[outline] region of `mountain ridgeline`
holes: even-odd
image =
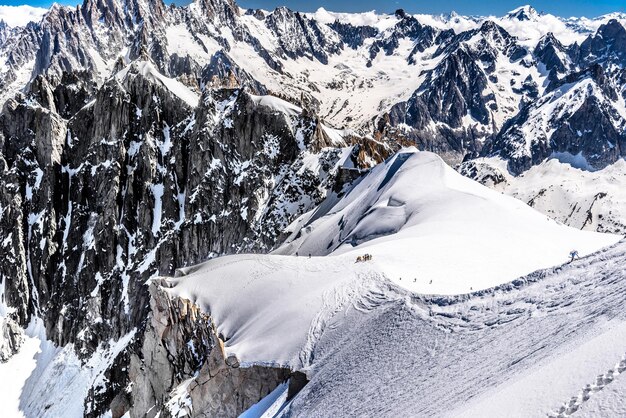
[[[231,0],[197,0],[187,7],[167,6],[160,0],[86,1],[75,8],[53,5],[40,22],[12,28],[0,21],[0,226],[0,302],[10,312],[1,319],[0,360],[6,360],[20,348],[22,327],[41,318],[48,338],[61,347],[71,344],[82,362],[131,332],[135,339],[106,366],[107,384],[90,386],[84,409],[87,416],[113,415],[152,416],[162,410],[167,417],[171,389],[198,371],[213,379],[215,360],[237,369],[218,349],[223,342],[210,326],[210,318],[186,317],[191,308],[176,305],[145,282],[222,254],[272,251],[288,237],[287,228],[331,195],[341,198],[347,184],[406,145],[434,152],[452,165],[484,156],[500,156],[515,176],[555,155],[579,156],[590,170],[603,169],[626,155],[626,16],[616,14],[592,20],[558,19],[524,7],[497,19],[412,15],[399,10],[393,15],[300,13],[281,7],[272,12],[242,9]],[[219,406],[203,405],[208,414],[239,414],[290,375],[289,369],[260,367],[245,373],[221,368],[219,382],[238,394]],[[180,347],[189,339],[213,354],[204,356]],[[143,391],[131,387],[131,375],[153,389]],[[558,21],[559,32],[551,33],[547,22]],[[172,382],[156,384],[160,372]],[[159,350],[159,357],[150,357],[150,350]]]

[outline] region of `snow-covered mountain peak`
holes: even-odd
[[[511,11],[506,14],[505,19],[515,19],[521,21],[537,21],[540,15],[533,7],[529,5],[525,5],[517,8]]]
[[[366,253],[373,254],[374,266],[399,285],[420,292],[449,294],[489,287],[539,268],[555,264],[564,259],[572,246],[587,254],[619,240],[619,236],[586,233],[558,224],[515,199],[504,196],[462,176],[451,168],[436,154],[408,148],[379,165],[342,192],[340,201],[337,195],[331,196],[314,211],[302,217],[289,227],[294,233],[275,253],[292,254],[334,255],[353,258]],[[486,253],[491,255],[489,272],[473,263]],[[458,254],[453,266],[446,263],[447,254]],[[524,257],[515,256],[519,252],[525,253]],[[461,283],[457,277],[465,277]]]
[[[615,19],[612,19],[599,27],[596,33],[586,39],[580,45],[580,59],[584,64],[603,63],[612,63],[617,64],[623,67],[626,66],[626,29],[622,23]]]
[[[160,0],[87,0],[75,8],[54,5],[39,22],[20,27],[0,26],[0,104],[0,174],[0,360],[12,354],[2,342],[7,333],[14,342],[33,317],[41,318],[47,338],[64,347],[54,362],[75,350],[77,357],[64,371],[85,359],[98,359],[108,346],[116,350],[76,383],[83,390],[72,399],[72,416],[142,415],[181,416],[185,413],[235,417],[285,379],[310,372],[315,345],[323,333],[331,345],[315,354],[318,367],[343,376],[345,364],[324,363],[347,336],[334,333],[335,307],[354,306],[359,315],[373,305],[382,309],[365,322],[398,318],[398,307],[410,302],[416,329],[432,332],[469,329],[501,330],[500,324],[548,316],[553,306],[541,289],[530,299],[514,299],[515,308],[491,311],[498,290],[482,290],[542,268],[562,264],[574,248],[583,256],[620,239],[593,231],[625,232],[623,158],[626,154],[626,97],[624,16],[564,19],[523,7],[501,17],[391,13],[337,13],[320,8],[313,14],[279,7],[272,11],[242,9],[232,0],[196,0],[188,6],[167,6]],[[179,268],[190,277],[161,282],[177,287],[171,292],[148,280],[156,275],[173,275]],[[440,359],[435,346],[429,355],[395,355],[429,365]],[[24,410],[27,415],[44,416],[51,394]],[[434,398],[425,408],[438,408],[446,391],[423,386]],[[542,276],[538,273],[502,286],[505,292]],[[57,373],[45,362],[38,362],[34,377]],[[463,173],[500,190],[494,192],[452,170],[459,164]],[[561,302],[574,295],[548,286]],[[65,405],[66,395],[56,393],[55,405]],[[446,308],[462,299],[471,301],[460,308]],[[270,251],[274,254],[247,256],[239,253]],[[24,390],[37,396],[48,386]],[[522,198],[524,203],[501,194],[501,190]],[[447,320],[429,319],[435,311]],[[565,283],[558,268],[556,283]],[[273,318],[259,325],[256,317]],[[188,266],[215,258],[201,267]]]

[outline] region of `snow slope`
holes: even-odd
[[[337,321],[346,321],[346,326],[329,327],[318,341],[318,349],[322,358],[311,381],[289,406],[292,416],[331,416],[335,413],[357,416],[496,416],[519,417],[557,415],[562,407],[617,364],[625,353],[626,317],[623,306],[626,297],[623,264],[626,248],[623,243],[618,247],[573,264],[532,275],[507,288],[475,295],[464,302],[454,298],[447,307],[438,299],[413,298],[384,302],[366,314],[347,312],[346,317],[361,317],[362,327],[337,315]],[[493,410],[495,399],[500,408]],[[603,390],[612,388],[609,382]]]
[[[528,203],[534,208],[558,221],[578,229],[625,234],[626,228],[626,161],[622,159],[602,170],[592,171],[585,169],[585,163],[575,156],[564,154],[547,160],[518,176],[511,176],[506,167],[506,162],[498,158],[480,158],[469,163],[478,170],[470,177],[496,190]],[[499,179],[496,183],[495,178]]]
[[[619,416],[626,416],[626,373],[624,373],[626,366],[626,360],[622,360],[621,373],[615,376],[615,380],[603,390],[595,395],[587,402],[583,404],[576,417],[587,417],[610,416],[618,417]]]
[[[225,336],[227,353],[238,355],[244,368],[252,364],[282,364],[306,372],[310,382],[290,403],[280,405],[279,390],[249,413],[256,417],[270,405],[284,416],[508,416],[566,416],[558,413],[583,407],[590,395],[597,405],[590,402],[589,408],[619,408],[620,377],[616,385],[607,376],[616,376],[625,369],[619,366],[626,352],[626,314],[622,308],[626,298],[626,273],[623,268],[626,246],[625,241],[575,262],[532,274],[499,287],[464,296],[434,297],[417,295],[395,285],[364,263],[350,266],[344,256],[302,257],[268,255],[223,257],[183,271],[183,276],[169,280],[171,294],[191,299],[212,315],[220,333]]]
[[[271,255],[234,255],[213,259],[202,265],[182,270],[186,276],[170,279],[173,288],[169,290],[172,294],[191,300],[209,312],[218,326],[218,332],[226,336],[228,353],[235,353],[243,364],[249,363],[287,366],[300,368],[307,363],[308,347],[314,335],[308,335],[306,331],[322,307],[330,303],[327,298],[332,297],[332,305],[355,295],[363,284],[363,279],[377,274],[367,264],[355,265],[351,257],[302,257]]]
[[[101,345],[93,356],[84,363],[78,358],[72,343],[62,347],[57,347],[47,339],[43,322],[39,319],[33,319],[26,330],[24,343],[20,350],[5,363],[0,363],[0,395],[1,415],[8,418],[29,417],[55,417],[78,418],[84,416],[85,401],[89,388],[103,386],[107,383],[105,372],[111,365],[116,356],[125,348],[135,335],[135,330],[116,341],[110,341],[108,346]]]
[[[199,99],[199,95],[188,87],[176,79],[170,78],[163,75],[155,68],[153,63],[146,61],[135,61],[117,73],[116,78],[121,81],[123,81],[132,74],[132,71],[136,71],[148,79],[154,82],[159,83],[179,98],[184,101],[190,106],[194,108],[198,106]]]
[[[315,211],[305,215],[291,225],[292,235],[276,254],[342,255],[354,261],[359,254],[373,254],[372,266],[397,284],[419,293],[455,294],[490,287],[516,278],[539,268],[544,268],[564,262],[572,249],[577,249],[580,254],[588,254],[619,240],[619,236],[582,232],[559,224],[517,200],[504,196],[460,175],[442,161],[437,155],[409,148],[374,168],[339,201],[333,195]]]
[[[167,280],[170,295],[189,299],[211,315],[220,334],[224,336],[227,355],[236,354],[243,367],[256,364],[285,366],[304,371],[311,378],[330,373],[319,384],[336,386],[342,401],[320,388],[306,396],[320,397],[319,402],[305,403],[305,415],[330,416],[333,407],[343,406],[356,413],[369,415],[380,411],[376,406],[367,407],[346,392],[356,384],[371,385],[360,389],[371,395],[384,386],[398,397],[414,390],[395,386],[407,378],[390,380],[394,373],[407,373],[411,362],[423,363],[435,360],[441,365],[456,357],[456,367],[464,367],[456,352],[452,358],[436,354],[452,331],[461,331],[456,349],[463,351],[467,340],[480,346],[486,341],[473,331],[487,332],[520,318],[532,322],[550,315],[556,305],[570,306],[569,298],[584,304],[581,281],[611,278],[614,270],[622,275],[620,260],[626,244],[571,264],[535,274],[499,288],[461,296],[420,296],[414,292],[447,294],[464,293],[503,284],[536,269],[565,262],[569,248],[575,244],[581,253],[589,253],[619,241],[617,236],[575,230],[552,221],[521,202],[491,190],[459,175],[434,154],[406,149],[374,169],[340,199],[332,197],[317,210],[297,221],[305,232],[271,255],[237,255],[220,257],[197,266],[181,269],[178,277]],[[555,408],[571,393],[626,349],[618,344],[607,344],[626,336],[626,324],[613,330],[601,328],[598,334],[600,339],[575,354],[554,349],[544,352],[573,359],[590,356],[599,360],[571,375],[571,384],[543,393],[535,408]],[[490,335],[486,340],[502,338],[502,356],[513,356],[537,341],[530,337],[520,348],[508,339],[518,331],[505,327],[506,334]],[[511,376],[489,376],[483,364],[472,371],[476,380],[488,378],[499,384]],[[560,271],[577,271],[576,288],[560,282],[571,278]],[[470,399],[461,391],[447,403],[449,408]],[[368,369],[364,361],[393,370],[384,375]],[[520,370],[512,360],[501,361],[491,366]],[[356,254],[373,253],[373,261],[355,263]],[[443,397],[448,393],[440,386],[430,388],[432,397]],[[523,411],[534,399],[521,400],[516,407]],[[344,239],[328,248],[327,241],[338,235]],[[573,321],[577,314],[563,314],[563,321]],[[545,380],[550,369],[546,364],[539,378]],[[595,263],[592,272],[583,271],[592,259]],[[519,295],[526,283],[533,283],[526,294]],[[466,406],[485,409],[489,403]],[[482,389],[473,383],[474,397]],[[554,276],[552,281],[541,282],[546,275]],[[263,404],[276,406],[274,397]],[[437,376],[433,370],[421,380]],[[454,383],[463,386],[469,382],[462,380]],[[421,407],[431,408],[437,405],[428,403]],[[540,379],[529,375],[530,383]],[[392,332],[395,341],[386,341]]]

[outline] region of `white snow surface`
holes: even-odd
[[[202,66],[208,64],[212,55],[221,49],[221,47],[216,40],[205,35],[199,34],[195,37],[186,25],[181,24],[171,26],[166,29],[167,49],[170,54],[176,54],[182,57],[189,56]],[[200,39],[202,44],[197,40]]]
[[[619,236],[580,231],[558,224],[519,201],[491,190],[459,175],[434,154],[407,148],[390,160],[378,166],[331,208],[320,205],[323,215],[312,213],[299,220],[304,229],[303,236],[271,255],[235,255],[216,258],[198,266],[182,269],[180,277],[168,279],[169,294],[189,299],[211,314],[219,333],[224,334],[227,354],[236,354],[244,367],[255,364],[288,366],[314,375],[317,365],[325,368],[324,356],[332,354],[337,347],[319,348],[319,342],[329,330],[350,326],[351,321],[368,320],[359,316],[386,304],[405,301],[418,295],[412,292],[450,295],[485,289],[508,282],[537,269],[565,262],[572,247],[583,256],[618,241]],[[355,263],[356,255],[372,253],[373,261]],[[347,239],[327,248],[327,243],[338,235]],[[418,318],[427,318],[429,309],[419,308]],[[350,246],[353,238],[357,236],[356,247]],[[433,300],[445,300],[446,296],[436,296]],[[306,226],[307,216],[315,220]]]
[[[83,365],[79,359],[72,344],[62,347],[57,347],[47,339],[43,322],[39,319],[33,319],[25,332],[25,341],[20,350],[5,363],[0,363],[0,415],[7,418],[30,417],[54,417],[77,418],[84,416],[84,401],[89,389],[93,386],[103,385],[106,380],[104,373],[119,353],[124,349],[134,336],[134,330],[117,341],[110,341],[108,346],[101,345],[90,359]]]
[[[15,27],[25,26],[30,22],[39,22],[44,14],[48,13],[48,9],[26,5],[15,6],[7,5],[0,5],[0,21],[4,21],[8,26]]]
[[[286,115],[292,116],[296,116],[301,113],[302,109],[299,107],[291,103],[274,96],[269,95],[259,96],[254,95],[250,95],[251,99],[256,105],[270,108],[277,112],[282,113]]]
[[[342,256],[304,257],[265,255],[223,257],[183,271],[181,277],[169,280],[169,293],[191,299],[212,315],[220,333],[225,336],[227,353],[238,355],[244,368],[252,364],[284,364],[306,372],[311,382],[281,411],[278,416],[555,416],[567,406],[591,410],[620,410],[624,403],[618,398],[624,387],[620,369],[626,350],[626,314],[622,308],[626,298],[626,273],[623,268],[626,241],[566,265],[539,271],[506,284],[468,295],[446,297],[419,295],[397,286],[365,264],[352,264]],[[257,417],[270,403],[278,408],[283,405],[276,393],[249,413]],[[581,395],[587,387],[593,388],[590,400]],[[600,376],[618,376],[614,382]]]
[[[355,416],[439,416],[506,417],[555,416],[573,398],[577,398],[588,385],[592,386],[623,358],[625,350],[626,314],[623,309],[626,282],[623,267],[626,245],[622,243],[617,247],[572,264],[531,275],[501,289],[473,295],[466,300],[413,297],[392,300],[393,291],[373,289],[368,298],[379,302],[369,304],[368,314],[355,310],[342,312],[330,321],[318,340],[311,381],[292,402],[284,416],[330,416],[336,414]],[[591,401],[597,395],[599,405],[619,410],[619,399],[612,392],[623,390],[623,382],[615,390],[609,381],[600,391],[591,394]],[[612,399],[608,406],[601,397]]]
[[[209,312],[218,326],[218,332],[227,337],[226,348],[228,354],[235,353],[243,364],[260,364],[299,367],[306,363],[306,346],[313,335],[306,334],[309,326],[329,296],[335,301],[342,297],[348,298],[362,281],[361,277],[368,277],[373,273],[366,264],[354,265],[353,259],[346,257],[302,257],[271,255],[235,255],[216,258],[194,268],[182,270],[186,276],[170,279],[172,285],[171,294],[189,299]]]
[[[366,253],[373,255],[372,266],[397,284],[419,293],[457,294],[490,287],[516,278],[539,268],[544,268],[561,263],[573,248],[581,254],[588,254],[618,241],[620,236],[577,231],[558,223],[532,209],[522,202],[503,195],[463,177],[448,166],[435,154],[408,148],[376,167],[342,199],[335,204],[329,199],[316,210],[300,218],[290,228],[295,232],[276,253],[285,254],[343,255],[354,261],[358,255]]]
[[[484,183],[489,187],[530,204],[537,210],[558,221],[578,229],[625,234],[626,230],[626,161],[621,159],[601,170],[593,171],[582,168],[583,162],[574,155],[567,159],[562,156],[553,158],[534,166],[519,176],[511,176],[506,167],[506,162],[498,158],[481,158],[473,161],[482,173],[495,173],[505,180],[496,184],[489,180]]]
[[[577,413],[576,417],[586,418],[585,417],[591,418],[596,417],[622,417],[626,416],[626,373],[623,372],[616,376],[614,381],[600,392],[596,394],[587,402],[583,404],[581,408]]]

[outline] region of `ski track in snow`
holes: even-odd
[[[582,407],[589,393],[607,387],[624,365],[615,363],[626,350],[626,314],[621,307],[626,301],[626,272],[623,261],[626,256],[626,241],[573,263],[536,272],[510,283],[469,295],[451,296],[416,295],[383,279],[363,281],[368,299],[372,297],[377,301],[368,305],[368,309],[351,309],[358,304],[328,303],[312,323],[315,336],[311,356],[311,364],[307,371],[311,381],[283,411],[281,416],[528,416],[558,416],[563,405]],[[573,395],[581,401],[564,402]]]

